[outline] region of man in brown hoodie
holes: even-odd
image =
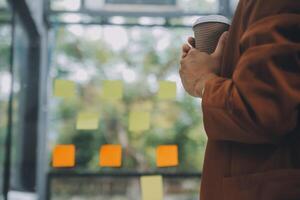
[[[214,54],[210,55],[184,45],[180,71],[181,78],[185,89],[190,95],[202,98],[202,105],[205,129],[208,137],[208,141],[203,172],[200,199],[204,200],[300,200],[300,0],[240,0],[232,25],[228,33],[224,33]]]

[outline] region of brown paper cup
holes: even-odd
[[[198,18],[194,24],[193,27],[195,38],[195,47],[200,51],[205,52],[209,54],[213,53],[218,43],[220,36],[226,31],[228,31],[231,23],[230,20],[223,16],[219,15],[208,15],[210,16],[206,16]]]

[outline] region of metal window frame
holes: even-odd
[[[151,11],[147,12],[143,11],[115,11],[103,9],[96,10],[92,10],[85,7],[85,0],[80,0],[80,7],[77,11],[65,10],[51,10],[51,0],[45,0],[45,18],[46,24],[50,27],[53,25],[57,26],[58,25],[69,25],[73,24],[88,25],[115,25],[117,24],[110,23],[108,19],[111,17],[118,16],[135,18],[144,17],[159,17],[165,19],[165,25],[159,25],[155,24],[151,25],[145,25],[136,23],[124,24],[120,24],[126,26],[154,26],[177,27],[192,27],[182,24],[173,25],[169,23],[170,19],[177,18],[187,17],[192,16],[197,16],[214,14],[218,14],[226,16],[230,18],[233,16],[233,12],[230,6],[230,0],[217,0],[219,4],[219,9],[216,13],[208,12],[195,12],[173,11],[159,11],[155,12]],[[65,14],[73,14],[84,15],[93,18],[98,18],[98,20],[87,22],[64,22],[60,20],[52,19],[56,17]]]
[[[166,0],[171,3],[163,3],[157,5],[175,5],[176,4],[176,0]],[[105,0],[105,3],[108,4],[117,4],[113,2],[116,1],[116,0]],[[139,2],[132,2],[132,4],[142,4]],[[147,3],[148,6],[150,4],[151,6],[151,3]],[[111,2],[109,1],[113,1]]]
[[[12,113],[12,107],[13,109],[12,100],[12,95],[13,81],[11,81],[10,86],[11,90],[10,93],[8,97],[8,104],[7,111],[6,113],[8,117],[7,124],[7,128],[5,137],[4,148],[4,152],[3,173],[3,179],[1,191],[0,195],[1,199],[6,197],[6,190],[7,186],[8,188],[9,178],[10,160],[11,150],[10,145],[11,147],[11,135]],[[13,72],[13,48],[14,32],[14,28],[12,25],[10,33],[11,35],[9,59],[9,67],[8,69],[10,74],[14,73]],[[2,12],[6,18],[4,20],[0,20],[0,24],[3,25],[7,25],[11,24],[14,19],[14,13],[10,13],[8,9],[0,8],[0,12]]]
[[[24,109],[21,116],[25,125],[22,132],[27,134],[28,138],[24,137],[26,140],[23,144],[21,153],[22,157],[20,170],[21,188],[16,188],[25,191],[34,191],[36,185],[37,149],[38,127],[39,84],[34,84],[39,82],[40,56],[40,35],[37,27],[30,10],[25,0],[17,1],[19,0],[7,0],[10,6],[13,14],[13,20],[11,21],[12,27],[12,31],[11,60],[11,67],[10,71],[12,78],[12,85],[10,95],[8,113],[8,129],[6,137],[5,165],[4,174],[4,184],[3,189],[4,199],[8,198],[8,193],[11,188],[11,157],[12,145],[13,123],[12,119],[14,114],[13,111],[13,99],[15,98],[13,93],[15,73],[14,72],[14,61],[15,39],[15,30],[16,22],[19,22],[26,35],[24,37],[28,38],[28,46],[25,47],[28,49],[28,58],[24,64],[28,72],[34,72],[32,73],[27,73],[31,75],[26,79],[26,83],[32,93],[24,96]],[[37,122],[32,126],[26,125],[28,120],[27,115],[30,115],[31,120]],[[27,156],[32,158],[33,163],[29,163],[31,167],[27,166]]]
[[[139,178],[142,176],[160,175],[164,178],[171,178],[169,179],[176,178],[184,178],[201,179],[202,175],[202,173],[165,173],[167,172],[161,173],[157,173],[153,172],[145,173],[130,172],[106,173],[79,173],[66,171],[63,171],[59,172],[53,172],[49,173],[47,177],[46,196],[46,200],[51,200],[51,181],[54,179],[75,178],[87,178],[89,177],[98,178]]]

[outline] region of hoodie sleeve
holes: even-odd
[[[204,95],[202,101],[202,105],[205,129],[209,139],[214,140],[224,140],[251,144],[272,143],[278,143],[288,134],[296,128],[299,118],[300,92],[300,15],[293,13],[286,13],[263,18],[250,25],[241,39],[240,46],[243,52],[234,71],[232,79],[216,77],[206,83]]]

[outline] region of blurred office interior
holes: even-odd
[[[181,46],[189,36],[193,36],[192,23],[200,16],[211,14],[220,14],[232,18],[238,0],[15,0],[0,0],[0,199],[79,200],[141,200],[140,177],[146,175],[159,175],[163,176],[164,200],[198,200],[206,138],[202,120],[200,100],[188,96],[183,90],[178,73]],[[74,168],[62,169],[53,168],[51,164],[53,148],[59,144],[74,144],[76,148],[76,164]],[[118,168],[110,168],[98,167],[99,147],[105,144],[120,144],[123,149],[122,167]],[[176,144],[179,148],[179,165],[175,167],[158,168],[155,163],[155,148],[163,144]],[[139,134],[128,130],[128,118],[130,110],[142,110],[151,113],[151,128]],[[100,114],[99,128],[91,131],[76,130],[75,126],[77,113],[82,110],[93,111]],[[76,97],[66,101],[53,96],[54,81],[58,79],[70,80],[76,83]],[[121,80],[124,85],[124,92],[121,100],[112,102],[105,99],[101,88],[105,80]],[[159,80],[176,82],[177,93],[174,101],[161,101],[156,98]]]

